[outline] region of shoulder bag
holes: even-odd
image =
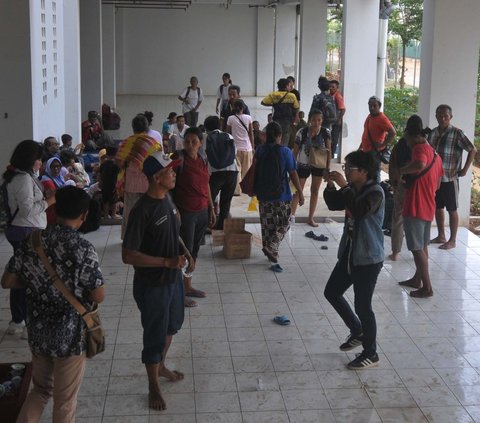
[[[67,301],[71,304],[82,317],[87,327],[85,335],[87,347],[86,354],[87,358],[91,358],[105,350],[105,340],[104,331],[102,327],[98,310],[98,306],[96,303],[92,311],[87,311],[83,305],[78,300],[69,290],[61,279],[56,271],[50,263],[41,243],[41,230],[35,230],[30,237],[30,241],[33,249],[37,253],[48,272],[52,283],[63,295]]]
[[[326,169],[328,165],[328,158],[330,153],[329,150],[323,147],[315,147],[312,142],[309,149],[308,158],[308,165],[315,168],[322,169]],[[304,134],[306,138],[308,135],[308,130]],[[319,134],[316,136],[320,136],[320,132]]]
[[[431,169],[435,162],[437,157],[437,152],[434,152],[434,154],[433,158],[431,162],[427,167],[417,174],[404,174],[402,178],[404,182],[404,187],[407,189],[411,188],[414,182],[418,179],[424,175]]]
[[[367,128],[368,138],[370,142],[373,149],[376,153],[377,158],[383,163],[385,164],[389,164],[391,156],[391,152],[389,148],[387,147],[386,147],[382,150],[378,150],[375,146],[370,133],[369,128],[369,122],[367,122]]]

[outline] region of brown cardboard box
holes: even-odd
[[[234,219],[226,219],[224,222],[224,236],[223,247],[224,256],[228,259],[238,259],[249,258],[251,254],[252,233],[245,231],[245,219],[240,219],[236,218]],[[217,243],[221,234],[217,234]],[[214,242],[216,241],[214,236]]]

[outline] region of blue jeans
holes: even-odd
[[[26,292],[26,288],[17,288],[13,289],[10,289],[10,304],[11,318],[14,323],[20,323],[26,319],[27,311]],[[5,235],[8,241],[12,245],[14,253],[19,249],[22,243],[30,234],[30,233],[39,228],[14,226],[12,225],[5,230]]]
[[[141,314],[141,321],[143,329],[143,340],[142,363],[149,364],[156,364],[162,362],[167,336],[176,334],[182,327],[184,319],[184,288],[183,279],[180,271],[178,271],[177,279],[172,283],[157,285],[150,284],[149,281],[142,281],[134,282],[133,289],[133,295]]]
[[[348,248],[345,253],[337,263],[329,279],[325,288],[324,295],[340,316],[350,330],[352,334],[357,335],[363,333],[362,343],[365,354],[370,357],[376,353],[376,335],[377,329],[375,315],[372,308],[372,298],[379,272],[383,266],[383,262],[368,265],[358,266],[351,266],[351,274],[348,273]],[[351,285],[353,285],[355,314],[346,299],[344,298],[344,294]]]

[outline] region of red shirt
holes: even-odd
[[[183,149],[183,165],[177,169],[177,175],[174,196],[175,203],[181,212],[197,212],[206,209],[209,204],[208,191],[209,193],[209,179],[208,166],[203,158],[199,155],[193,160]],[[177,159],[177,153],[173,156]]]
[[[370,151],[374,150],[371,142],[384,142],[386,138],[387,133],[393,126],[389,119],[384,113],[381,112],[377,115],[373,115],[369,114],[365,121],[364,126],[364,130],[362,136],[361,150],[366,151]],[[383,150],[382,146],[379,150]]]
[[[335,101],[337,109],[340,110],[345,110],[345,105],[343,97],[339,91],[338,90],[334,93],[333,97]]]
[[[85,120],[87,121],[82,122],[82,143],[85,144],[89,140],[91,140],[96,141],[99,136],[101,135],[102,129],[98,121],[92,124],[89,120]]]
[[[439,180],[443,174],[442,160],[438,154],[436,160],[429,171],[416,180],[410,188],[406,190],[403,205],[402,215],[405,217],[412,217],[426,221],[433,221],[435,213],[435,194],[437,190]],[[415,145],[412,150],[412,162],[422,161],[428,167],[434,158],[434,149],[427,143]]]

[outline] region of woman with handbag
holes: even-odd
[[[278,262],[279,246],[290,226],[291,202],[292,197],[290,189],[289,178],[299,193],[299,205],[303,205],[304,199],[296,169],[296,162],[290,149],[282,145],[282,128],[277,122],[271,122],[265,127],[266,137],[266,143],[258,147],[255,156],[255,167],[254,192],[259,201],[259,209],[261,228],[263,252],[272,264],[270,269],[275,272],[282,272],[283,269]]]
[[[319,190],[322,182],[322,177],[326,178],[329,172],[331,155],[331,138],[330,131],[326,128],[322,127],[323,114],[319,109],[314,109],[309,113],[308,126],[299,130],[297,133],[294,146],[294,156],[297,162],[297,171],[300,181],[302,191],[309,176],[312,174],[311,193],[308,218],[307,223],[311,226],[318,227],[318,223],[315,222],[314,215],[318,201]],[[295,192],[292,202],[292,208],[291,221],[295,222],[295,214],[298,204],[298,194]]]
[[[46,192],[38,179],[38,174],[42,164],[41,160],[43,149],[42,145],[32,140],[24,140],[17,145],[11,157],[6,171],[3,176],[6,187],[10,217],[10,221],[4,232],[8,242],[12,245],[14,252],[19,248],[23,240],[35,229],[44,229],[47,225],[46,209],[55,203],[55,197],[53,192]],[[6,333],[20,335],[26,339],[25,323],[26,313],[26,295],[24,288],[10,290],[10,301],[11,319]]]

